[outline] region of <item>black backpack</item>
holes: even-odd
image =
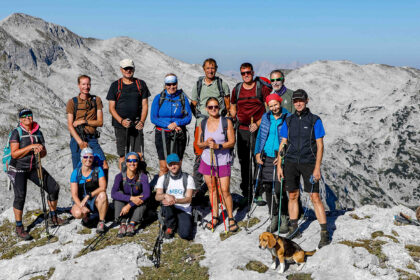
[[[182,173],[182,178],[184,190],[184,195],[183,193],[184,197],[186,192],[187,191],[188,179],[189,174],[181,171]],[[169,172],[164,175],[163,190],[163,192],[166,193],[167,189],[168,189],[170,177]]]
[[[240,98],[240,92],[243,82],[238,83],[235,87],[236,103],[240,100],[259,99],[263,105],[266,102],[263,100],[262,91],[263,86],[265,86],[269,88],[272,88],[271,84],[265,81],[261,78],[257,76],[254,80],[256,83],[256,96],[254,97],[250,97]]]
[[[159,103],[159,110],[166,99],[167,101],[172,102],[174,103],[178,101],[177,100],[175,101],[171,99],[166,98],[166,93],[164,89],[160,94]],[[186,117],[187,113],[185,109],[185,95],[183,91],[181,90],[182,91],[180,95],[180,100],[182,107],[182,111],[184,117],[185,115]]]

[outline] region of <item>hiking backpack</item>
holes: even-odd
[[[238,105],[238,101],[240,100],[259,99],[263,105],[266,102],[263,100],[262,91],[263,86],[265,86],[271,89],[272,87],[268,80],[267,79],[263,77],[260,77],[256,76],[254,80],[256,83],[256,96],[252,97],[250,97],[240,98],[240,92],[243,82],[238,83],[235,87],[236,102]]]
[[[166,91],[164,90],[160,93],[159,104],[159,111],[165,100],[166,100],[173,103],[178,102],[178,100],[173,100],[166,98]],[[183,116],[186,116],[187,114],[186,110],[185,109],[185,96],[183,91],[181,90],[183,92],[181,92],[179,101],[181,102]]]
[[[215,78],[219,93],[219,97],[221,97],[222,98],[224,103],[225,103],[224,97],[225,99],[226,95],[226,94],[223,88],[223,83],[222,85],[223,80],[221,78],[217,77],[215,77]],[[201,90],[203,85],[203,81],[205,77],[206,76],[200,76],[197,82],[196,88],[197,86],[197,91],[198,99],[200,99]],[[227,113],[226,108],[226,104],[224,104],[224,109],[226,112],[222,112],[221,115],[225,116]],[[201,114],[200,112],[197,113]]]
[[[73,97],[72,99],[74,104],[73,109],[73,121],[77,120],[76,119],[76,115],[78,108],[78,97]],[[94,105],[93,105],[95,109],[95,113],[97,112],[97,108],[96,95],[91,95],[91,100],[89,106],[91,109],[91,103],[92,101]],[[87,116],[87,112],[86,110],[86,114]]]
[[[189,174],[181,171],[182,173],[182,178],[184,190],[184,195],[183,193],[184,197],[186,192],[187,191],[188,179]],[[168,189],[170,177],[169,172],[164,175],[163,189],[163,193],[166,193],[167,189]]]
[[[116,96],[116,100],[115,102],[117,103],[120,97],[121,97],[123,85],[123,80],[121,77],[118,81],[118,88]],[[133,78],[136,84],[138,91],[139,95],[141,96],[141,84],[139,79],[135,78]]]
[[[7,173],[10,162],[12,157],[11,154],[10,143],[11,135],[16,128],[19,134],[19,139],[23,138],[22,137],[22,128],[19,126],[10,131],[6,145],[3,150],[3,155],[2,159],[3,165],[3,171]]]

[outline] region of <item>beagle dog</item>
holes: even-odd
[[[305,256],[309,256],[313,255],[317,251],[310,251],[306,252],[296,243],[291,240],[285,238],[280,236],[276,236],[269,232],[262,232],[259,237],[259,249],[267,249],[271,252],[273,261],[270,267],[272,270],[276,269],[276,259],[279,258],[280,266],[277,273],[283,273],[285,269],[285,260],[294,260],[298,265],[298,271],[302,268],[305,262]]]

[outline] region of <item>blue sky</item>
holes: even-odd
[[[360,64],[379,63],[420,68],[420,1],[337,1],[246,1],[196,1],[88,1],[34,0],[7,1],[1,0],[0,18],[4,18],[14,12],[23,12],[66,27],[82,36],[104,39],[120,36],[128,36],[147,43],[173,57],[191,63],[201,63],[206,57],[214,57],[218,62],[221,71],[236,70],[242,62],[247,61],[257,64],[263,61],[267,61],[273,64],[308,63],[318,60],[350,60]]]

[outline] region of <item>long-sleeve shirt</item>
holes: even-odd
[[[131,179],[127,178],[125,183],[123,186],[123,181],[122,172],[116,175],[114,180],[114,184],[111,191],[111,197],[115,200],[129,202],[132,207],[137,205],[130,201],[130,196],[136,196],[143,195],[142,199],[143,201],[147,200],[150,196],[151,191],[147,175],[142,173],[140,177],[140,182],[142,186],[142,191],[136,186],[136,182],[135,178]]]

